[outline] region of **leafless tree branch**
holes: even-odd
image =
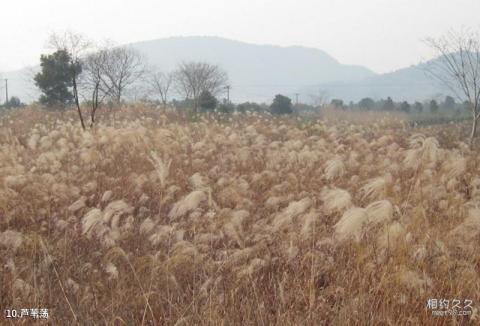
[[[459,100],[469,102],[472,115],[472,127],[470,137],[470,144],[473,144],[476,133],[477,125],[480,115],[480,38],[478,33],[467,30],[451,31],[439,38],[429,38],[424,42],[433,49],[438,57],[427,64],[425,70],[429,75],[443,83]]]
[[[153,71],[148,75],[147,81],[150,87],[150,92],[154,94],[159,96],[165,108],[167,104],[169,92],[173,83],[174,76],[173,73],[166,73],[158,71]]]
[[[220,67],[206,63],[200,62],[182,62],[179,66],[174,76],[174,79],[177,91],[187,99],[193,99],[193,108],[196,113],[198,104],[198,98],[203,91],[207,91],[214,95],[216,95],[221,92],[228,83],[228,75]]]
[[[73,93],[75,102],[79,116],[82,128],[85,130],[85,125],[79,101],[78,82],[79,78],[77,68],[81,66],[81,57],[86,54],[92,45],[91,41],[82,35],[71,31],[66,31],[62,33],[54,33],[49,37],[48,46],[56,50],[64,50],[70,55],[70,63],[71,69],[70,73],[73,86]]]

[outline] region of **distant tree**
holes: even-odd
[[[228,75],[220,67],[206,63],[200,62],[185,62],[180,64],[175,73],[174,78],[175,85],[177,92],[184,96],[187,99],[193,100],[193,109],[196,113],[199,105],[199,98],[203,91],[207,91],[214,96],[218,94],[225,89],[225,87],[228,83]]]
[[[407,101],[403,101],[405,102],[402,102],[400,107],[401,111],[408,113],[410,113],[411,107],[411,106]]]
[[[267,104],[263,103],[259,104],[254,102],[247,102],[247,104],[249,108],[249,110],[256,112],[264,112],[269,110],[269,106]]]
[[[438,112],[439,107],[437,101],[435,100],[431,100],[429,105],[429,109],[431,113],[435,113]]]
[[[136,50],[130,47],[115,47],[104,50],[107,51],[105,61],[103,65],[103,82],[110,98],[117,104],[121,102],[125,92],[144,76],[146,70],[144,57]]]
[[[246,105],[243,103],[236,105],[236,111],[242,113],[246,113],[248,109],[247,105]]]
[[[73,101],[76,106],[82,128],[85,130],[85,125],[80,107],[78,82],[82,69],[82,65],[81,58],[91,46],[91,42],[82,35],[71,31],[67,31],[62,34],[60,33],[55,33],[51,34],[48,43],[49,47],[54,49],[57,51],[63,51],[68,54],[69,64],[63,68],[67,68],[66,72],[69,76],[71,83]]]
[[[339,99],[332,99],[330,104],[332,104],[330,105],[336,108],[345,108],[343,100]]]
[[[273,102],[270,107],[271,113],[274,114],[289,114],[293,113],[293,108],[291,99],[285,96],[279,94],[277,95],[276,95]]]
[[[443,104],[443,107],[448,110],[452,110],[454,109],[456,105],[455,100],[452,96],[447,96],[446,95],[445,100]]]
[[[1,108],[7,109],[18,108],[26,105],[20,101],[22,100],[15,96],[11,96],[8,101],[2,105],[0,105],[0,109]]]
[[[321,90],[319,90],[318,94],[311,94],[309,95],[311,99],[313,106],[317,107],[318,108],[323,108],[328,102],[328,95],[327,91]]]
[[[385,100],[383,104],[382,109],[386,111],[393,111],[395,109],[395,105],[391,97],[388,97],[387,100]]]
[[[297,103],[299,104],[295,105],[295,110],[298,112],[314,112],[318,110],[318,107],[316,107],[310,104],[301,103]]]
[[[437,39],[431,38],[425,41],[435,52],[438,58],[425,67],[431,76],[442,82],[460,101],[468,101],[470,108],[472,120],[472,124],[470,136],[470,146],[472,146],[476,135],[478,122],[480,119],[480,36],[478,32],[473,32],[465,29],[458,31],[451,31],[445,35]]]
[[[171,100],[172,105],[176,108],[179,109],[185,109],[193,107],[193,101],[190,99],[177,100],[175,98]]]
[[[25,106],[24,105],[18,97],[14,96],[11,96],[9,100],[7,106],[9,108],[17,108],[23,106]]]
[[[252,102],[246,102],[237,105],[237,111],[242,112],[252,111],[257,112],[262,112],[268,110],[268,106],[267,106],[264,104],[260,104]]]
[[[81,60],[84,74],[82,74],[81,85],[83,89],[87,94],[88,102],[91,103],[91,126],[93,126],[96,111],[101,103],[105,100],[109,100],[110,104],[117,104],[121,102],[123,97],[127,91],[133,90],[137,93],[140,89],[137,84],[144,75],[146,70],[143,56],[134,49],[126,47],[116,47],[111,44],[107,44],[84,56]]]
[[[35,75],[34,80],[37,87],[41,90],[42,94],[39,100],[43,104],[55,108],[64,108],[67,106],[72,104],[74,100],[74,96],[71,90],[73,84],[71,76],[71,71],[74,70],[76,75],[80,74],[81,70],[80,64],[72,65],[70,56],[66,50],[59,50],[49,55],[41,55],[41,71]]]
[[[375,102],[373,99],[367,97],[367,98],[362,98],[358,104],[359,108],[366,110],[372,110],[375,106]]]
[[[168,97],[171,86],[173,82],[173,73],[167,73],[156,71],[158,72],[153,72],[149,74],[148,79],[151,88],[151,92],[159,96],[161,100],[164,107],[166,107],[168,101]]]
[[[413,106],[414,110],[419,113],[423,112],[423,104],[417,101],[416,101]]]
[[[223,102],[218,105],[216,109],[218,112],[225,113],[231,113],[235,111],[236,110],[236,106],[232,103],[230,102],[226,99],[224,99]]]
[[[218,101],[209,91],[205,90],[199,95],[198,102],[198,104],[200,108],[206,111],[211,111],[215,109],[217,107]]]
[[[90,121],[90,127],[92,127],[95,122],[95,115],[99,106],[107,96],[109,93],[109,87],[105,80],[104,70],[108,55],[108,49],[102,49],[87,56],[83,61],[84,72],[83,74],[82,87],[89,95],[89,101],[91,104]]]

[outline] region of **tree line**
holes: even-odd
[[[291,98],[278,94],[270,105],[247,102],[236,105],[226,99],[221,102],[216,98],[229,87],[229,79],[227,73],[217,65],[201,62],[181,62],[173,72],[165,72],[148,66],[144,57],[134,48],[109,44],[101,46],[97,46],[80,34],[69,32],[62,34],[52,34],[48,42],[49,47],[53,49],[54,53],[41,55],[40,62],[41,71],[34,76],[35,85],[42,91],[38,102],[50,109],[63,109],[73,106],[77,109],[82,128],[86,129],[86,119],[81,108],[82,103],[90,107],[90,128],[94,125],[96,112],[102,104],[109,103],[116,105],[122,103],[128,92],[140,85],[143,89],[143,99],[154,97],[165,107],[170,103],[177,107],[193,108],[193,112],[214,110],[225,113],[236,111],[241,112],[251,111],[264,112],[268,111],[274,114],[287,114],[295,112]],[[179,95],[183,100],[170,100],[172,92]]]
[[[229,100],[219,105],[216,96],[228,87],[228,75],[218,66],[200,62],[185,62],[180,64],[174,72],[160,72],[147,66],[142,56],[133,48],[108,45],[99,47],[94,45],[81,35],[72,32],[52,35],[49,42],[55,53],[41,56],[41,72],[35,76],[35,82],[42,92],[40,102],[51,107],[63,107],[74,104],[77,109],[82,126],[85,130],[85,123],[80,106],[81,94],[90,105],[90,127],[95,123],[95,114],[99,106],[106,101],[120,103],[127,92],[141,81],[147,84],[151,93],[157,95],[161,100],[163,105],[167,105],[170,92],[174,90],[183,96],[184,102],[191,106],[196,113],[199,108],[218,108],[227,111],[233,108]],[[369,98],[362,99],[358,104],[351,103],[347,106],[340,99],[332,100],[331,105],[342,108],[355,107],[366,110],[402,111],[407,113],[412,112],[423,112],[428,109],[432,114],[443,108],[461,110],[466,107],[471,115],[472,126],[470,134],[470,144],[473,144],[480,118],[480,37],[478,33],[467,30],[450,32],[439,38],[430,38],[425,41],[435,53],[438,58],[426,67],[427,73],[444,84],[459,101],[458,105],[452,97],[448,97],[440,104],[435,100],[425,103],[409,103],[405,101],[396,104],[391,98],[377,102]],[[293,112],[291,98],[278,94],[269,108],[270,112],[282,114]],[[239,106],[241,111],[246,106]]]
[[[347,110],[348,109],[355,109],[365,111],[378,111],[410,113],[414,114],[429,113],[434,114],[440,112],[446,112],[450,113],[463,114],[469,109],[469,105],[468,100],[458,104],[452,96],[447,95],[442,102],[435,99],[432,99],[424,102],[416,101],[412,103],[405,101],[395,102],[391,97],[387,97],[387,99],[381,99],[377,101],[368,97],[362,99],[356,103],[352,101],[346,104],[340,99],[333,99],[330,103],[330,105],[336,108]]]
[[[41,55],[40,61],[41,71],[34,76],[35,85],[43,92],[39,99],[40,103],[50,108],[63,109],[73,105],[77,109],[82,128],[86,128],[86,120],[81,109],[81,102],[90,105],[90,126],[94,126],[97,109],[105,103],[121,104],[128,92],[142,86],[146,95],[160,98],[165,107],[173,90],[191,104],[195,112],[201,107],[209,108],[218,106],[215,96],[222,92],[228,84],[228,74],[218,66],[202,62],[181,62],[174,72],[162,72],[153,67],[148,67],[145,58],[134,48],[126,46],[117,46],[109,44],[98,46],[94,44],[82,35],[70,31],[63,34],[53,34],[50,38],[48,44],[55,51],[51,54]]]

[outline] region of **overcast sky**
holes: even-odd
[[[16,0],[11,1],[3,0],[1,6],[2,14],[0,20],[0,71],[7,71],[38,63],[40,53],[44,52],[45,41],[51,32],[69,29],[83,33],[97,40],[110,39],[120,43],[125,43],[174,36],[189,35],[219,36],[252,43],[283,45],[298,45],[318,48],[324,50],[342,63],[363,65],[379,73],[387,72],[411,65],[429,57],[429,52],[421,40],[429,36],[437,36],[452,28],[466,27],[479,28],[480,0],[272,0],[238,1],[224,0]]]

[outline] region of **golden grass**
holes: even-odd
[[[472,299],[476,310],[480,299],[480,208],[479,153],[460,142],[461,124],[413,130],[396,116],[359,121],[329,115],[321,119],[276,118],[263,114],[190,116],[169,110],[138,106],[100,115],[97,127],[83,133],[73,113],[48,113],[32,108],[4,115],[0,121],[0,245],[1,309],[49,308],[51,324],[174,325],[321,325],[441,325],[474,322],[475,316],[435,317],[426,308],[428,298]]]

